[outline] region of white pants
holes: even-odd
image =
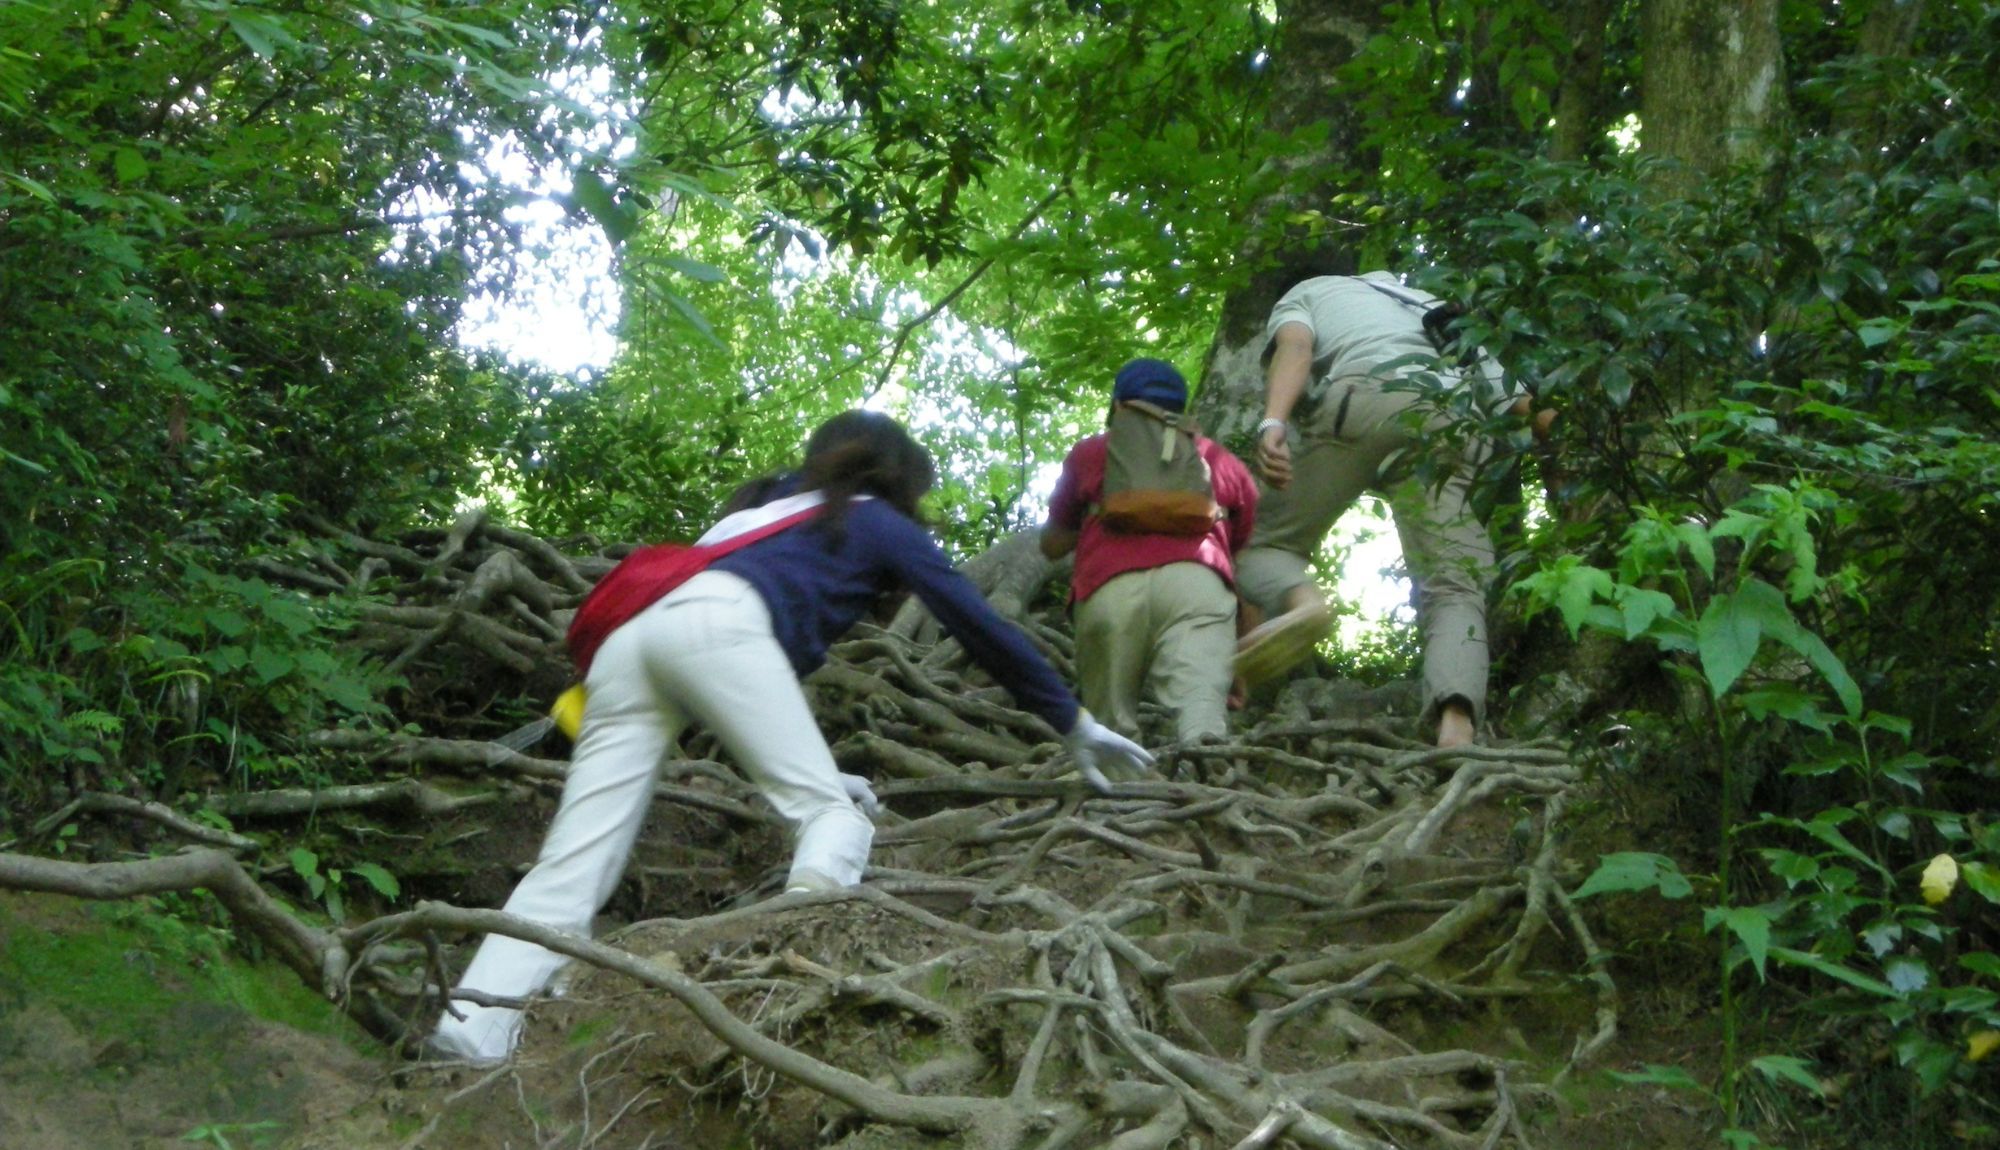
[[[769,613],[750,584],[722,571],[703,572],[616,630],[597,652],[586,685],[589,699],[561,801],[536,863],[503,907],[515,915],[583,936],[617,884],[648,811],[657,766],[691,719],[713,731],[795,833],[789,888],[830,889],[859,883],[872,840],[873,825],[845,794],[833,758],[784,652],[773,637]],[[541,989],[568,959],[532,943],[497,935],[485,939],[459,985],[499,996],[524,997]],[[512,1052],[522,1021],[520,1010],[456,1003],[465,1020],[445,1014],[431,1043],[442,1052],[479,1061],[501,1060]]]

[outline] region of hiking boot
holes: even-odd
[[[1234,673],[1249,691],[1280,677],[1310,657],[1317,645],[1331,633],[1334,621],[1331,609],[1324,604],[1309,604],[1267,621],[1239,639],[1234,660]]]

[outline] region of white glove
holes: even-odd
[[[867,779],[858,775],[840,772],[838,776],[848,798],[852,801],[871,819],[877,817],[882,809],[880,802]]]
[[[1086,710],[1079,710],[1076,724],[1063,741],[1076,762],[1079,773],[1088,785],[1101,794],[1108,793],[1112,780],[1127,781],[1147,776],[1154,763],[1152,755],[1136,743],[1097,722]]]

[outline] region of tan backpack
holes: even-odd
[[[1115,404],[1107,432],[1107,459],[1101,499],[1095,510],[1108,530],[1124,534],[1206,535],[1223,513],[1215,501],[1210,467],[1197,448],[1198,427],[1188,418],[1148,402],[1131,399]]]

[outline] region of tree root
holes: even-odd
[[[204,887],[302,977],[393,1040],[426,1032],[452,978],[438,935],[511,934],[578,960],[571,997],[528,1010],[607,1010],[601,987],[620,986],[615,1003],[671,1000],[684,1015],[626,1016],[555,1075],[532,1030],[520,1062],[477,1088],[516,1090],[532,1140],[611,1149],[674,1143],[675,1115],[697,1103],[771,1115],[780,1101],[814,1112],[810,1132],[782,1145],[828,1144],[872,1128],[905,1128],[984,1150],[1296,1146],[1370,1150],[1399,1146],[1526,1150],[1529,1108],[1545,1097],[1495,1035],[1439,1047],[1411,1019],[1447,1017],[1473,1033],[1483,1010],[1560,1006],[1579,978],[1594,988],[1556,1081],[1601,1052],[1617,1033],[1618,996],[1596,941],[1564,890],[1560,821],[1580,774],[1560,746],[1432,748],[1381,720],[1263,721],[1216,745],[1176,746],[1152,730],[1163,776],[1094,793],[1081,785],[1047,724],[1005,706],[918,608],[839,646],[808,687],[842,768],[872,775],[885,806],[866,883],[854,890],[704,906],[586,940],[496,912],[421,901],[414,910],[336,929],[310,926],[265,891],[241,862],[267,839],[220,830],[146,800],[86,793],[36,824],[34,839],[83,814],[135,817],[206,847],[144,862],[86,864],[0,853],[0,886],[104,899]],[[360,634],[412,681],[412,698],[463,697],[466,666],[495,677],[492,698],[563,678],[557,650],[566,615],[610,559],[577,556],[474,515],[409,543],[382,543],[333,529],[307,560],[260,561],[259,570],[317,595],[387,594],[364,610]],[[430,736],[332,729],[311,737],[316,750],[366,769],[397,766],[405,778],[213,798],[209,809],[241,819],[339,818],[377,809],[472,820],[501,797],[546,796],[568,767],[457,729]],[[749,828],[782,824],[727,762],[685,757],[662,764],[656,799]],[[1030,610],[1051,568],[1014,541],[974,565],[975,573],[1053,658],[1068,661],[1070,638]],[[901,1042],[921,1049],[906,1064],[882,1053]],[[559,1116],[538,1101],[553,1091],[570,1100]],[[697,1055],[674,1026],[709,1043]]]

